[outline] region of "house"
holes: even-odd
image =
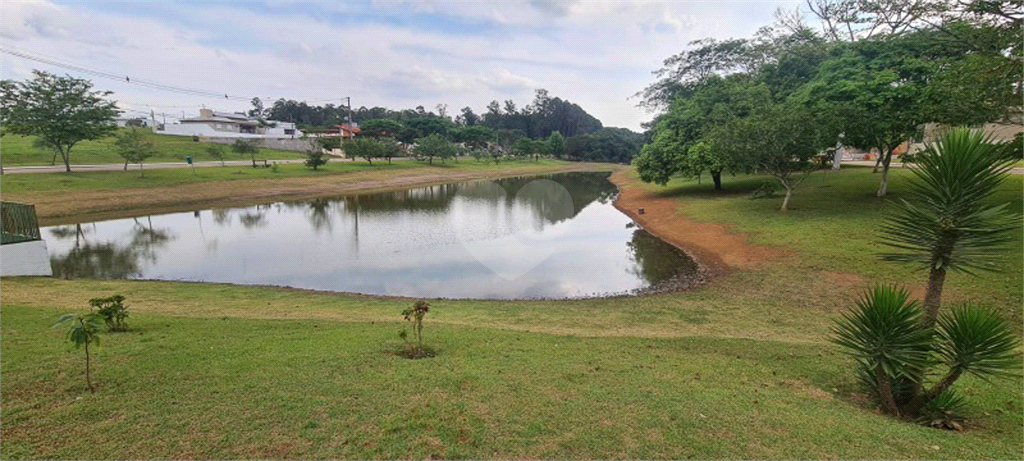
[[[296,128],[294,123],[275,121],[267,121],[251,117],[243,113],[220,112],[205,108],[200,110],[199,117],[181,119],[177,124],[166,125],[160,130],[163,134],[187,136],[257,138],[296,138],[301,137],[303,133]]]
[[[351,139],[357,136],[361,131],[358,124],[340,124],[328,128],[323,132],[318,135],[322,137],[340,137],[343,139]]]

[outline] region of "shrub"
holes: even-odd
[[[90,306],[96,310],[98,315],[104,320],[109,331],[127,331],[128,327],[124,320],[128,317],[127,306],[124,305],[124,296],[118,294],[105,298],[94,298],[89,300]]]

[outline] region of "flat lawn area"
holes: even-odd
[[[177,282],[3,278],[0,332],[0,417],[3,458],[728,458],[1019,459],[1024,442],[1021,377],[987,382],[965,377],[956,384],[968,402],[967,431],[955,433],[904,423],[878,414],[856,388],[852,361],[827,341],[832,321],[874,282],[905,283],[921,295],[925,273],[879,259],[877,225],[887,206],[873,195],[879,178],[867,168],[848,168],[841,173],[813,174],[798,190],[789,213],[776,212],[782,197],[751,200],[749,196],[766,178],[726,177],[724,193],[712,193],[709,185],[682,180],[649,190],[679,198],[679,212],[698,220],[729,223],[759,244],[783,247],[791,253],[754,268],[735,271],[693,291],[653,296],[560,301],[432,301],[424,332],[426,342],[438,350],[438,357],[413,361],[394,356],[407,300],[273,288]],[[84,311],[89,298],[116,293],[127,296],[132,332],[107,334],[92,364],[97,393],[84,392],[84,357],[49,326],[64,312]],[[1022,241],[1016,240],[999,266],[1004,272],[950,276],[944,295],[945,304],[967,300],[990,304],[1020,326],[1022,297]],[[1011,177],[995,199],[1021,210],[1021,177]],[[905,172],[895,168],[890,185],[893,199],[905,192]]]
[[[148,163],[173,162],[185,163],[187,156],[191,155],[194,161],[212,161],[219,160],[210,157],[206,150],[208,146],[219,145],[224,149],[226,160],[249,160],[248,156],[242,157],[231,151],[229,145],[193,141],[192,137],[156,134],[147,128],[140,128],[146,139],[154,144],[158,153],[145,161]],[[53,157],[52,151],[33,147],[34,137],[7,134],[0,141],[0,152],[4,166],[17,166],[50,165]],[[74,164],[112,164],[123,163],[124,159],[117,154],[114,144],[116,137],[112,136],[103,139],[81,142],[72,147],[70,159],[74,171]],[[285,159],[304,158],[304,154],[300,152],[262,148],[256,159]],[[58,154],[55,164],[62,165],[62,160]],[[121,128],[122,132],[131,129]]]

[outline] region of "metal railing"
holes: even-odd
[[[10,202],[0,202],[0,224],[2,224],[2,232],[0,232],[0,244],[7,244],[38,240],[41,240],[41,237],[34,205],[28,205]]]

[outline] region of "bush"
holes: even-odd
[[[96,309],[98,314],[103,318],[109,331],[127,331],[128,328],[125,320],[128,316],[127,308],[124,304],[125,297],[119,294],[104,298],[94,298],[89,300],[89,303],[92,308]]]

